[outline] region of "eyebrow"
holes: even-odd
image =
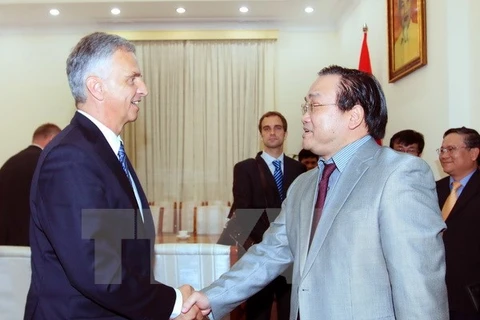
[[[127,77],[127,78],[136,77],[142,77],[142,74],[139,72],[133,71],[135,72],[130,73]]]
[[[311,99],[314,97],[320,97],[323,95],[319,93],[310,93],[309,95],[308,93],[308,98]],[[306,100],[304,101],[307,101],[307,97],[303,98]]]

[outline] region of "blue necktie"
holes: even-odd
[[[120,146],[120,148],[118,152],[118,157],[123,169],[129,180],[130,182],[130,174],[128,168],[126,157],[126,155],[123,143],[121,143]]]
[[[274,179],[276,183],[277,187],[278,190],[280,195],[280,199],[283,201],[284,200],[283,193],[283,176],[281,168],[281,161],[279,160],[275,160],[274,159],[273,164],[275,168],[274,173]]]

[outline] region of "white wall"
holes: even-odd
[[[318,71],[324,66],[335,63],[335,58],[336,50],[330,50],[331,47],[338,48],[336,33],[330,32],[308,32],[304,31],[290,32],[279,32],[279,38],[277,42],[278,67],[277,72],[277,94],[276,109],[286,117],[289,126],[287,141],[285,145],[285,153],[290,154],[298,154],[302,147],[302,140],[303,126],[301,122],[302,115],[300,106],[304,99],[311,85],[316,78]]]
[[[480,82],[477,77],[480,70],[480,38],[478,35],[478,30],[480,30],[480,21],[479,17],[480,11],[480,1],[469,1],[470,6],[468,14],[468,20],[470,36],[469,39],[471,51],[471,59],[469,63],[471,67],[470,77],[466,79],[467,83],[470,88],[471,103],[470,107],[471,111],[471,126],[477,130],[480,130],[480,105],[478,93],[480,93]]]
[[[388,145],[390,137],[396,132],[408,128],[423,132],[426,142],[423,157],[430,165],[437,179],[445,175],[439,165],[436,150],[441,144],[443,134],[449,127],[468,126],[480,131],[480,115],[474,95],[480,88],[477,80],[473,78],[480,70],[480,63],[474,58],[480,56],[480,41],[474,32],[480,28],[479,18],[480,1],[460,0],[456,1],[444,0],[427,1],[426,11],[428,64],[394,83],[388,83],[387,1],[379,0],[362,0],[345,18],[339,30],[341,61],[346,66],[357,67],[360,45],[362,23],[367,23],[369,27],[368,42],[373,72],[382,84],[387,99],[389,119],[384,145]]]
[[[75,110],[65,72],[65,62],[70,51],[80,38],[93,30],[61,31],[45,30],[43,31],[25,31],[0,34],[0,48],[9,48],[9,50],[0,50],[0,68],[4,75],[0,81],[0,95],[7,98],[5,103],[0,105],[0,112],[6,116],[0,118],[0,125],[4,134],[1,137],[0,164],[30,143],[32,133],[37,126],[46,122],[54,122],[62,128],[68,124]],[[278,80],[276,86],[277,94],[276,105],[270,107],[284,113],[289,123],[289,134],[286,145],[286,153],[297,154],[301,147],[301,137],[302,131],[300,106],[309,87],[316,77],[316,73],[324,66],[335,62],[334,57],[338,50],[328,50],[332,47],[338,48],[336,34],[332,32],[280,31],[277,52],[278,66],[277,70]]]
[[[272,109],[277,109],[285,115],[289,123],[289,134],[286,146],[286,154],[298,153],[301,148],[301,136],[302,132],[300,104],[319,70],[323,67],[334,63],[353,68],[357,68],[363,35],[362,27],[365,22],[369,26],[368,41],[373,72],[382,84],[387,98],[389,118],[384,144],[388,144],[390,137],[397,131],[408,128],[417,130],[425,134],[426,144],[423,157],[431,166],[437,179],[444,175],[438,164],[436,150],[441,144],[443,132],[449,128],[464,125],[480,130],[480,109],[476,93],[480,92],[480,82],[475,76],[480,73],[480,38],[475,33],[480,27],[480,1],[462,0],[428,0],[426,9],[428,65],[393,83],[388,83],[387,32],[387,9],[385,0],[358,0],[356,7],[347,12],[337,31],[292,31],[280,30],[277,51],[278,63],[277,100]],[[0,82],[0,94],[5,100],[0,106],[2,131],[1,142],[0,163],[29,143],[33,131],[41,122],[54,122],[63,127],[69,122],[74,109],[65,74],[65,61],[71,49],[80,38],[91,30],[81,30],[70,32],[63,31],[0,33],[0,68],[2,75]]]
[[[0,79],[0,94],[3,98],[3,102],[0,106],[0,127],[2,127],[0,161],[1,165],[7,159],[30,144],[33,132],[40,125],[47,122],[53,122],[62,128],[67,125],[75,109],[66,78],[65,63],[70,50],[80,38],[82,34],[36,34],[12,33],[0,35],[0,68],[2,75]]]

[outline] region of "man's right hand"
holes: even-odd
[[[174,319],[177,320],[200,320],[204,319],[204,316],[197,306],[194,306],[187,311],[188,312],[183,312],[183,305],[182,307],[182,311],[179,316]],[[191,294],[195,292],[193,287],[189,285],[183,285],[177,289],[181,290],[180,291],[182,295],[183,301],[183,303],[185,303],[187,298],[191,296]]]
[[[211,308],[210,303],[206,295],[200,292],[196,291],[191,294],[185,301],[182,308],[182,314],[188,313],[192,308],[199,308],[200,311],[203,316],[206,316],[211,312]]]

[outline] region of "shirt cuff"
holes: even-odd
[[[179,289],[173,288],[175,291],[176,295],[176,299],[173,310],[171,314],[170,319],[173,319],[177,317],[181,314],[181,311],[183,303],[183,298],[182,294]]]

